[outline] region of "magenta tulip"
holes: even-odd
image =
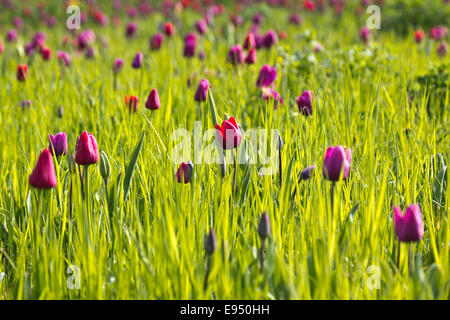
[[[49,136],[49,149],[51,153],[58,157],[66,154],[67,152],[67,136],[65,132],[60,132],[55,135],[51,134]]]
[[[206,101],[208,88],[210,87],[209,81],[208,80],[203,78],[204,79],[201,79],[198,87],[194,97],[196,102],[202,102]]]
[[[183,183],[184,182],[185,184],[189,183],[192,177],[193,171],[193,165],[191,161],[186,162],[182,162],[179,168],[176,173],[177,182],[179,183]]]
[[[311,91],[307,90],[303,92],[301,96],[299,96],[296,100],[298,106],[299,112],[306,116],[311,115],[312,115],[312,95]]]
[[[405,215],[403,215],[401,209],[395,206],[393,208],[394,213],[395,231],[399,241],[404,242],[415,242],[419,241],[423,238],[424,230],[420,207],[416,204],[411,204],[406,210]]]
[[[277,76],[277,72],[275,68],[271,66],[265,65],[264,64],[260,71],[257,79],[256,84],[259,87],[269,87],[276,78]]]
[[[75,162],[81,165],[89,165],[97,163],[99,159],[99,155],[98,150],[97,143],[94,136],[84,131],[80,136],[76,147]]]
[[[323,163],[323,176],[327,179],[334,182],[339,180],[342,170],[343,172],[342,180],[345,180],[349,174],[352,154],[350,149],[339,145],[335,147],[329,147],[326,151]]]
[[[57,184],[57,179],[54,166],[50,152],[48,149],[44,149],[41,153],[38,159],[35,167],[29,177],[29,182],[31,186],[40,189],[49,189],[54,188]]]
[[[156,110],[160,108],[160,101],[158,93],[156,89],[152,89],[149,95],[145,104],[145,107],[148,109],[152,110]]]
[[[217,143],[225,149],[225,150],[237,148],[240,145],[242,137],[241,133],[234,117],[230,117],[228,120],[224,120],[220,127],[217,123],[215,126]]]

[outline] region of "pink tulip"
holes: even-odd
[[[343,174],[342,179],[344,180],[348,177],[350,169],[351,159],[352,154],[350,149],[339,145],[335,147],[329,147],[326,151],[323,163],[323,176],[327,179],[334,182],[339,180],[342,171],[343,169]]]
[[[416,204],[411,204],[406,210],[405,216],[403,215],[401,209],[395,206],[393,207],[394,215],[395,231],[399,241],[404,242],[413,242],[421,240],[423,238],[424,230],[420,207]]]
[[[40,155],[38,159],[35,167],[29,177],[29,182],[31,186],[40,189],[49,189],[54,188],[57,184],[57,179],[56,175],[55,170],[50,152],[48,149],[44,149]]]
[[[75,163],[82,165],[89,165],[97,163],[99,159],[99,155],[98,150],[97,143],[94,136],[84,131],[80,136],[76,148]]]

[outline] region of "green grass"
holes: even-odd
[[[305,16],[301,27],[287,25],[287,10],[273,11],[262,27],[287,30],[288,39],[280,41],[274,49],[258,51],[256,65],[234,68],[224,61],[230,44],[243,43],[248,25],[233,31],[226,17],[217,18],[215,30],[199,40],[199,47],[206,52],[206,61],[183,59],[181,33],[190,27],[198,15],[188,12],[181,18],[187,27],[155,52],[148,51],[148,39],[163,19],[160,15],[139,22],[139,36],[130,41],[124,39],[123,28],[95,27],[97,56],[90,61],[72,51],[72,65],[62,78],[56,57],[65,29],[47,30],[48,45],[53,49],[51,62],[44,62],[38,55],[31,63],[8,43],[0,60],[0,272],[6,272],[0,286],[1,299],[449,299],[449,249],[450,237],[448,217],[450,190],[442,188],[442,201],[437,203],[433,186],[440,167],[430,159],[439,152],[449,164],[449,94],[447,89],[443,113],[428,114],[425,97],[408,102],[407,82],[442,61],[433,50],[428,52],[425,45],[417,47],[411,35],[404,39],[391,32],[379,31],[369,47],[372,58],[356,58],[350,67],[350,49],[362,57],[365,46],[358,41],[359,22],[350,11],[338,24],[330,12],[322,16]],[[217,165],[195,164],[193,183],[185,185],[176,183],[175,174],[179,164],[169,160],[177,141],[172,141],[172,132],[179,127],[191,132],[200,115],[193,95],[202,76],[211,82],[220,123],[226,113],[235,117],[244,130],[257,128],[278,129],[284,141],[282,152],[283,183],[280,189],[278,175],[258,177],[259,165],[237,165],[237,191],[232,194],[232,164],[223,180]],[[78,173],[70,174],[66,155],[57,166],[58,186],[41,194],[29,186],[28,179],[41,150],[48,146],[48,134],[64,131],[68,134],[69,152],[73,152],[77,136],[84,130],[94,134],[100,147],[109,157],[112,172],[108,191],[112,206],[108,207],[98,164],[89,167],[89,191],[86,201],[82,200]],[[411,247],[413,259],[412,273],[408,271],[408,244],[402,244],[399,270],[396,266],[397,242],[394,230],[392,206],[397,205],[404,209],[413,202],[419,203],[425,226],[424,239]],[[334,213],[330,207],[330,183],[322,177],[322,163],[326,148],[337,143],[351,148],[353,153],[350,177],[336,186]],[[277,110],[262,101],[255,85],[257,74],[263,64],[275,65],[278,71],[276,86],[285,101]],[[258,251],[260,244],[257,231],[259,219],[264,209],[268,212],[272,227],[263,273],[259,272]],[[210,226],[216,230],[219,248],[213,255],[207,291],[202,290],[206,269],[204,239]],[[125,202],[123,184],[127,165],[143,132],[144,141]],[[316,94],[312,118],[300,115],[294,99],[308,88]],[[327,50],[317,55],[315,64],[306,64],[302,57],[310,48],[310,39],[318,39]],[[162,108],[152,113],[143,106],[152,87],[158,88]],[[70,290],[67,285],[70,265],[78,265],[81,276],[80,289]],[[125,65],[117,80],[120,87],[114,91],[111,63],[117,57],[125,58]],[[122,98],[130,93],[140,97],[139,112],[129,115]],[[379,290],[370,290],[367,284],[372,264],[379,267],[381,279]],[[297,184],[299,173],[312,162],[318,166],[315,178]],[[24,84],[15,80],[15,67],[29,62],[29,77]],[[202,104],[203,130],[214,128],[208,104]],[[140,72],[131,68],[131,60],[138,51],[144,52],[144,66]],[[73,182],[73,217],[69,213],[69,184]],[[24,111],[17,105],[21,99],[30,99],[34,104]],[[102,51],[100,44],[101,37],[109,38],[110,46]],[[59,104],[65,109],[62,119],[56,117]],[[26,42],[34,30],[28,30],[27,38],[19,36],[19,44]],[[186,86],[187,78],[195,73],[191,88]],[[290,198],[296,186],[298,190],[294,205]],[[193,145],[190,158],[194,161]]]

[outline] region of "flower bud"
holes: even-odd
[[[108,157],[104,151],[101,151],[100,155],[99,170],[102,177],[105,182],[105,183],[109,180],[111,173],[111,168],[110,163]]]
[[[270,220],[268,215],[266,211],[264,211],[260,219],[259,225],[258,228],[258,232],[259,236],[263,242],[266,238],[270,237],[271,229],[270,224]]]
[[[210,229],[205,242],[205,251],[207,255],[212,255],[217,248],[217,240],[216,235],[213,228],[210,228]]]

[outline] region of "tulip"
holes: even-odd
[[[256,61],[256,52],[255,48],[251,48],[248,53],[244,60],[246,64],[254,64]]]
[[[301,17],[298,15],[294,13],[289,16],[289,23],[296,25],[300,25],[301,23]]]
[[[420,207],[416,204],[411,204],[406,210],[405,215],[403,215],[401,209],[395,206],[393,209],[394,213],[395,231],[399,241],[404,242],[415,242],[419,241],[423,238],[424,230]]]
[[[360,31],[360,37],[363,42],[367,44],[369,42],[370,36],[370,31],[367,27],[363,27]]]
[[[55,136],[51,134],[49,136],[49,148],[48,148],[52,154],[53,154],[57,157],[64,155],[67,153],[67,136],[65,132],[60,132],[55,135]]]
[[[151,37],[150,42],[150,46],[151,50],[159,50],[161,46],[163,39],[163,35],[160,33],[158,33]]]
[[[255,43],[255,48],[257,49],[261,49],[263,47],[264,43],[264,37],[258,33],[254,33]]]
[[[302,93],[302,95],[297,98],[296,101],[300,112],[305,116],[312,115],[312,95],[311,91],[307,90]]]
[[[75,162],[80,165],[89,165],[97,163],[99,159],[99,155],[96,141],[94,136],[84,131],[80,136],[76,147]]]
[[[44,60],[48,61],[51,57],[51,50],[47,47],[45,47],[41,49],[41,55]]]
[[[339,145],[335,147],[329,147],[326,151],[323,163],[323,176],[327,179],[334,182],[339,180],[342,170],[343,172],[342,180],[344,180],[348,177],[350,169],[351,159],[352,154],[350,149]]]
[[[158,93],[156,89],[152,89],[149,95],[145,104],[145,107],[148,109],[152,110],[156,110],[160,108],[160,101]]]
[[[243,24],[244,21],[242,17],[237,15],[233,15],[231,18],[231,20],[232,24],[236,27]]]
[[[261,240],[261,245],[259,253],[260,259],[260,270],[261,274],[263,271],[264,265],[264,261],[265,239],[269,237],[270,237],[271,228],[270,225],[270,220],[268,215],[266,211],[264,211],[260,219],[258,227],[258,234]]]
[[[94,57],[95,56],[95,52],[94,48],[90,47],[88,47],[85,53],[85,57],[88,59],[90,59]]]
[[[237,148],[241,143],[242,136],[239,128],[234,117],[230,117],[228,120],[224,120],[221,126],[215,123],[216,134],[216,138],[218,145],[222,146],[225,150]]]
[[[131,111],[136,112],[138,107],[139,98],[135,96],[131,95],[129,97],[125,96],[125,103],[128,107],[131,114]]]
[[[256,45],[255,41],[255,37],[253,33],[248,33],[245,39],[243,48],[247,50],[254,48]]]
[[[263,46],[266,48],[270,48],[278,41],[278,37],[275,31],[271,30],[268,30],[264,36],[263,41]]]
[[[193,171],[193,165],[191,161],[190,160],[187,162],[182,162],[176,173],[176,178],[178,183],[182,183],[186,184],[190,182],[192,177]]]
[[[206,101],[208,88],[210,87],[210,84],[208,80],[203,78],[204,79],[201,79],[194,97],[196,102],[202,102]]]
[[[199,51],[198,56],[198,57],[200,60],[204,60],[206,57],[206,55],[204,51]]]
[[[275,68],[264,64],[260,71],[257,79],[256,84],[259,87],[266,87],[270,86],[277,76],[277,72]]]
[[[448,29],[444,26],[436,26],[430,30],[430,37],[435,40],[440,40],[444,38],[447,34],[448,33]]]
[[[113,73],[116,75],[119,73],[123,66],[123,59],[119,58],[117,59],[115,59],[112,66]]]
[[[21,64],[23,65],[18,65],[17,70],[17,80],[22,82],[25,81],[25,80],[28,75],[28,68],[26,64]]]
[[[315,4],[314,2],[310,0],[306,0],[305,2],[304,0],[304,8],[308,11],[315,11]]]
[[[253,23],[259,25],[262,21],[263,17],[262,13],[259,12],[257,13],[253,16],[252,21]]]
[[[3,53],[4,49],[4,44],[2,39],[0,36],[0,54]]]
[[[6,39],[8,42],[12,42],[16,41],[18,36],[18,32],[14,29],[10,30],[6,33]]]
[[[197,38],[195,34],[191,33],[190,33],[185,37],[184,56],[187,57],[192,57],[194,56],[197,44]]]
[[[71,63],[71,57],[69,53],[68,52],[58,51],[57,54],[57,58],[61,65],[64,65],[65,67],[69,67]]]
[[[196,21],[195,27],[197,31],[200,35],[204,35],[207,31],[207,25],[204,19],[203,19]]]
[[[310,180],[314,175],[316,167],[316,165],[310,165],[302,171],[300,176],[300,180]]]
[[[417,30],[416,32],[415,30],[414,36],[416,43],[421,43],[424,37],[424,35],[425,35],[423,30]]]
[[[205,251],[207,258],[207,266],[204,281],[204,290],[208,289],[207,288],[207,282],[211,267],[211,258],[212,254],[216,251],[217,247],[217,238],[213,228],[211,227],[207,236],[205,240]]]
[[[40,47],[44,46],[46,37],[45,33],[39,31],[35,33],[32,40],[32,43],[35,48],[37,47],[41,48]]]
[[[131,38],[130,39],[135,37],[137,33],[138,28],[136,23],[132,22],[130,22],[126,27],[125,34],[127,38]]]
[[[138,52],[132,61],[132,66],[134,69],[138,69],[142,67],[143,59],[143,54],[140,52]]]
[[[41,153],[38,159],[35,167],[29,177],[29,182],[31,186],[40,189],[49,189],[54,188],[57,184],[57,179],[53,163],[49,149],[44,149]]]
[[[164,25],[164,33],[169,37],[171,37],[174,33],[174,28],[172,23],[168,22]]]
[[[243,63],[244,59],[244,54],[240,45],[235,45],[229,50],[227,60],[234,65],[241,64]]]
[[[25,54],[30,57],[31,56],[32,56],[34,52],[34,48],[35,48],[33,44],[34,43],[26,43],[24,47]]]
[[[13,25],[16,27],[14,28],[21,29],[23,26],[23,21],[20,17],[16,17],[14,18],[13,19]]]
[[[79,49],[83,50],[88,47],[92,45],[95,41],[95,33],[90,29],[84,30],[86,31],[81,32],[77,38],[77,42],[78,46]]]
[[[437,54],[442,58],[444,58],[447,52],[447,47],[445,43],[443,42],[442,41],[436,49]]]
[[[274,101],[274,109],[276,110],[278,106],[278,102],[279,103],[283,104],[283,100],[280,94],[275,90],[271,88],[267,87],[263,87],[262,90],[262,98],[266,101],[268,102],[271,99],[275,100]]]

